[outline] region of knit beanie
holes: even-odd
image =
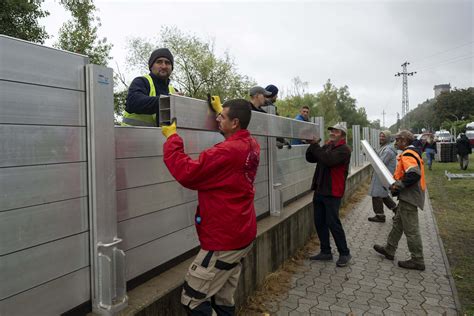
[[[148,62],[150,71],[152,67],[157,58],[163,57],[167,59],[171,62],[172,70],[174,67],[174,58],[171,52],[166,48],[160,48],[155,50],[154,50],[151,55]]]
[[[272,85],[269,85],[264,89],[271,92],[270,98],[276,96],[278,94],[279,90],[276,86],[271,84]]]

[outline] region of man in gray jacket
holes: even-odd
[[[370,222],[385,222],[385,217],[383,205],[385,204],[388,208],[395,211],[397,205],[390,196],[389,193],[388,188],[385,189],[375,173],[372,177],[371,188],[370,186],[369,195],[372,196],[372,203],[375,216],[367,218]],[[381,146],[378,152],[379,157],[391,173],[392,174],[394,173],[396,166],[396,159],[397,153],[392,143],[390,142],[391,132],[387,130],[380,132],[379,141]]]

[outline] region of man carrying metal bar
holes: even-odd
[[[167,95],[176,93],[175,88],[170,83],[170,76],[173,70],[174,64],[174,58],[170,51],[166,48],[159,48],[152,52],[148,62],[150,73],[146,75],[135,78],[130,85],[126,101],[126,106],[123,117],[122,126],[157,126],[157,122],[158,108],[160,95]]]
[[[406,269],[425,270],[422,242],[419,227],[418,212],[417,208],[423,209],[425,198],[425,188],[424,165],[420,150],[412,145],[414,137],[410,131],[402,130],[396,136],[396,141],[395,145],[398,149],[403,151],[397,158],[397,164],[394,176],[395,182],[390,188],[394,196],[398,196],[399,202],[398,209],[393,220],[393,226],[388,236],[386,246],[374,245],[374,250],[383,255],[390,260],[394,260],[394,256],[403,233],[406,235],[408,247],[411,254],[411,259],[404,261],[398,261],[398,266]]]
[[[347,146],[345,140],[347,129],[343,124],[339,123],[327,129],[330,131],[329,142],[321,147],[320,144],[321,139],[310,141],[311,144],[306,151],[306,160],[311,163],[317,163],[316,169],[314,175],[311,189],[314,190],[313,202],[315,227],[320,241],[321,248],[320,253],[309,258],[311,260],[328,261],[333,260],[329,237],[329,231],[332,234],[340,256],[336,264],[339,267],[347,266],[351,258],[350,251],[347,245],[346,236],[339,217],[339,209],[345,189],[345,184],[348,174],[351,153],[351,149]]]
[[[369,194],[372,198],[372,204],[375,216],[367,218],[370,222],[385,222],[384,204],[391,210],[395,211],[397,205],[390,196],[388,191],[382,184],[375,173],[372,176],[371,186],[369,190]],[[394,173],[396,166],[396,160],[397,154],[396,150],[390,142],[391,132],[386,130],[379,133],[379,138],[380,148],[377,153],[382,161],[390,172],[392,174]]]
[[[230,100],[221,105],[218,97],[211,97],[210,103],[216,113],[219,129],[226,140],[202,152],[198,159],[194,160],[184,153],[183,139],[176,134],[176,120],[171,125],[162,127],[162,133],[167,139],[164,145],[164,161],[170,172],[180,184],[187,188],[198,191],[199,204],[195,216],[195,224],[200,242],[201,249],[188,270],[183,288],[181,301],[189,315],[212,315],[213,310],[219,315],[234,315],[235,311],[234,295],[241,271],[241,262],[251,249],[256,235],[256,215],[254,205],[255,188],[254,183],[260,158],[260,146],[247,129],[251,116],[250,103],[242,99]]]

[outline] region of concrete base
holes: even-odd
[[[245,302],[246,298],[252,294],[258,286],[262,284],[265,276],[274,271],[300,248],[304,246],[309,237],[315,232],[313,221],[312,192],[310,192],[299,199],[286,206],[279,217],[267,217],[258,222],[257,237],[252,250],[243,262],[243,268],[235,299],[237,306]],[[118,315],[186,315],[180,303],[180,297],[181,289],[187,269],[192,262],[192,258],[181,263],[129,292],[129,306]],[[357,189],[358,185],[370,176],[372,169],[369,164],[353,170],[347,181],[345,198],[351,195]]]

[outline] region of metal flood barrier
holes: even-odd
[[[147,272],[184,254],[199,245],[194,226],[194,214],[197,204],[197,193],[183,187],[172,178],[162,160],[164,139],[159,128],[113,126],[113,69],[89,64],[87,57],[46,47],[1,35],[0,42],[0,315],[58,315],[89,302],[96,313],[110,316],[127,305],[126,283]],[[252,125],[248,128],[261,145],[260,163],[255,184],[256,191],[255,204],[257,216],[279,215],[283,204],[308,191],[315,165],[305,162],[306,144],[276,149],[275,136],[294,138],[311,138],[319,135],[322,126],[275,116],[253,112]],[[216,130],[215,116],[204,101],[184,97],[172,96],[163,100],[163,108],[168,103],[169,114],[178,117],[178,132],[184,139],[186,152],[195,158],[202,151],[224,140]]]

